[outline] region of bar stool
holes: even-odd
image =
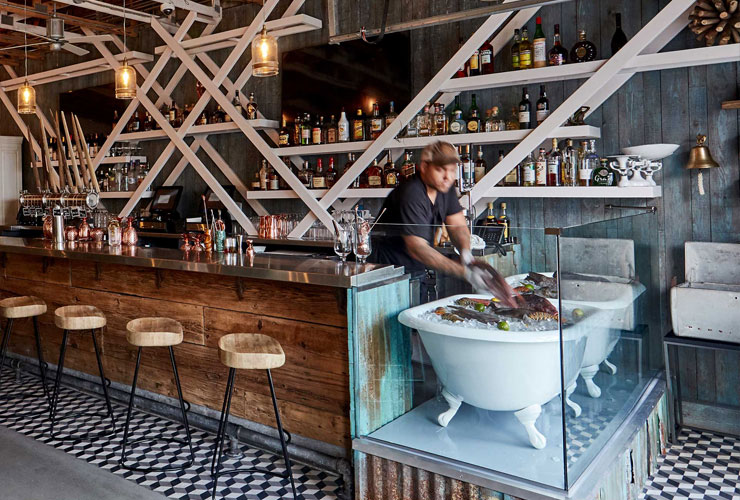
[[[129,470],[144,472],[154,472],[186,469],[194,463],[195,458],[183,395],[174,355],[173,346],[181,343],[183,339],[183,330],[180,323],[170,318],[141,318],[130,321],[127,325],[127,340],[130,344],[138,347],[137,357],[133,381],[124,430],[121,458],[119,462],[121,466]],[[126,465],[126,448],[128,444],[129,429],[141,359],[142,347],[168,347],[170,359],[176,384],[182,417],[182,423],[185,429],[187,440],[172,438],[141,438],[133,441],[129,444],[141,442],[170,442],[188,445],[190,452],[190,461],[180,466],[171,465],[153,468],[142,468]]]
[[[7,321],[0,354],[0,379],[2,376],[2,369],[6,356],[7,348],[11,334],[13,324],[15,319],[32,318],[34,329],[34,333],[42,387],[44,396],[48,404],[49,398],[48,389],[46,383],[46,371],[47,365],[44,360],[41,346],[37,317],[47,312],[47,306],[43,300],[34,296],[18,296],[0,300],[0,317],[5,318]],[[23,399],[33,396],[33,394],[24,393],[20,394],[3,395],[0,399],[7,401],[10,400]],[[25,417],[30,413],[23,413]]]
[[[51,422],[50,433],[53,438],[60,440],[77,442],[97,439],[104,436],[115,434],[115,419],[108,391],[109,380],[105,378],[103,367],[95,334],[96,329],[102,329],[107,323],[105,315],[98,308],[88,305],[72,305],[56,308],[55,313],[55,325],[64,331],[61,347],[50,411]],[[97,412],[85,411],[71,413],[67,417],[78,416],[98,417],[102,419],[111,418],[110,430],[106,430],[96,433],[90,432],[80,435],[76,435],[70,432],[61,436],[57,435],[54,430],[57,420],[57,411],[60,395],[60,389],[68,336],[72,332],[84,331],[89,329],[92,339],[107,409],[107,413],[103,415]]]
[[[215,500],[218,480],[220,475],[244,473],[257,473],[276,476],[289,479],[294,498],[298,498],[291,468],[291,463],[280,417],[271,373],[271,369],[281,367],[285,362],[285,355],[279,342],[268,336],[260,334],[234,333],[223,336],[219,341],[219,351],[220,361],[229,368],[229,372],[219,427],[215,444],[211,470],[214,482],[212,496]],[[286,470],[284,474],[259,468],[220,470],[236,371],[237,369],[258,370],[266,370],[269,384]]]

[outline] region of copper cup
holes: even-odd
[[[53,237],[53,218],[50,214],[43,217],[43,227],[42,225],[44,239],[51,240]]]
[[[104,238],[105,232],[105,230],[101,228],[97,227],[90,229],[90,236],[94,242],[102,242]]]
[[[64,231],[65,237],[66,240],[72,242],[77,240],[78,236],[78,231],[76,227],[72,226],[67,226]]]

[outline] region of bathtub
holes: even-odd
[[[536,429],[536,421],[542,410],[542,406],[561,393],[560,332],[556,330],[537,332],[510,332],[442,323],[424,318],[424,314],[438,307],[451,305],[461,297],[491,298],[483,295],[457,295],[405,310],[399,316],[399,321],[408,327],[417,329],[431,360],[434,369],[443,387],[442,394],[450,408],[439,415],[437,421],[442,427],[446,427],[457,412],[463,402],[485,410],[513,412],[527,432],[530,444],[537,449],[546,447],[546,438]],[[580,415],[580,407],[570,400],[586,348],[586,333],[590,324],[598,321],[599,309],[584,307],[585,316],[576,324],[567,326],[563,329],[566,402],[576,415]]]
[[[594,398],[600,397],[602,391],[593,380],[602,362],[612,375],[616,374],[618,368],[607,360],[620,338],[620,330],[634,330],[636,313],[636,301],[647,289],[640,283],[633,283],[621,278],[610,278],[615,281],[604,282],[570,279],[561,280],[563,304],[572,308],[592,307],[600,310],[599,320],[588,332],[588,340],[580,372],[590,396]],[[527,274],[509,276],[505,280],[514,287],[521,285]],[[553,273],[540,273],[551,278]]]

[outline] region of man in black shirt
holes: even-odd
[[[469,266],[473,259],[470,249],[471,235],[455,191],[454,186],[459,158],[454,146],[445,142],[437,141],[423,149],[418,171],[415,176],[390,193],[384,204],[385,213],[380,221],[386,234],[376,249],[375,262],[404,266],[409,273],[418,274],[426,269],[433,269],[445,274],[461,277],[469,281],[477,291],[487,289],[480,270]],[[435,250],[432,246],[435,231],[443,222],[446,226],[449,236],[461,255],[461,261],[452,260]]]

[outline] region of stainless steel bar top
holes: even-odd
[[[111,247],[105,243],[81,242],[55,244],[47,240],[6,237],[0,237],[0,252],[14,253],[144,267],[215,274],[344,288],[377,284],[404,275],[404,269],[388,265],[345,263],[332,259],[319,259],[301,256],[264,253],[256,254],[251,265],[246,254],[227,253],[185,252],[180,250],[121,246]]]

